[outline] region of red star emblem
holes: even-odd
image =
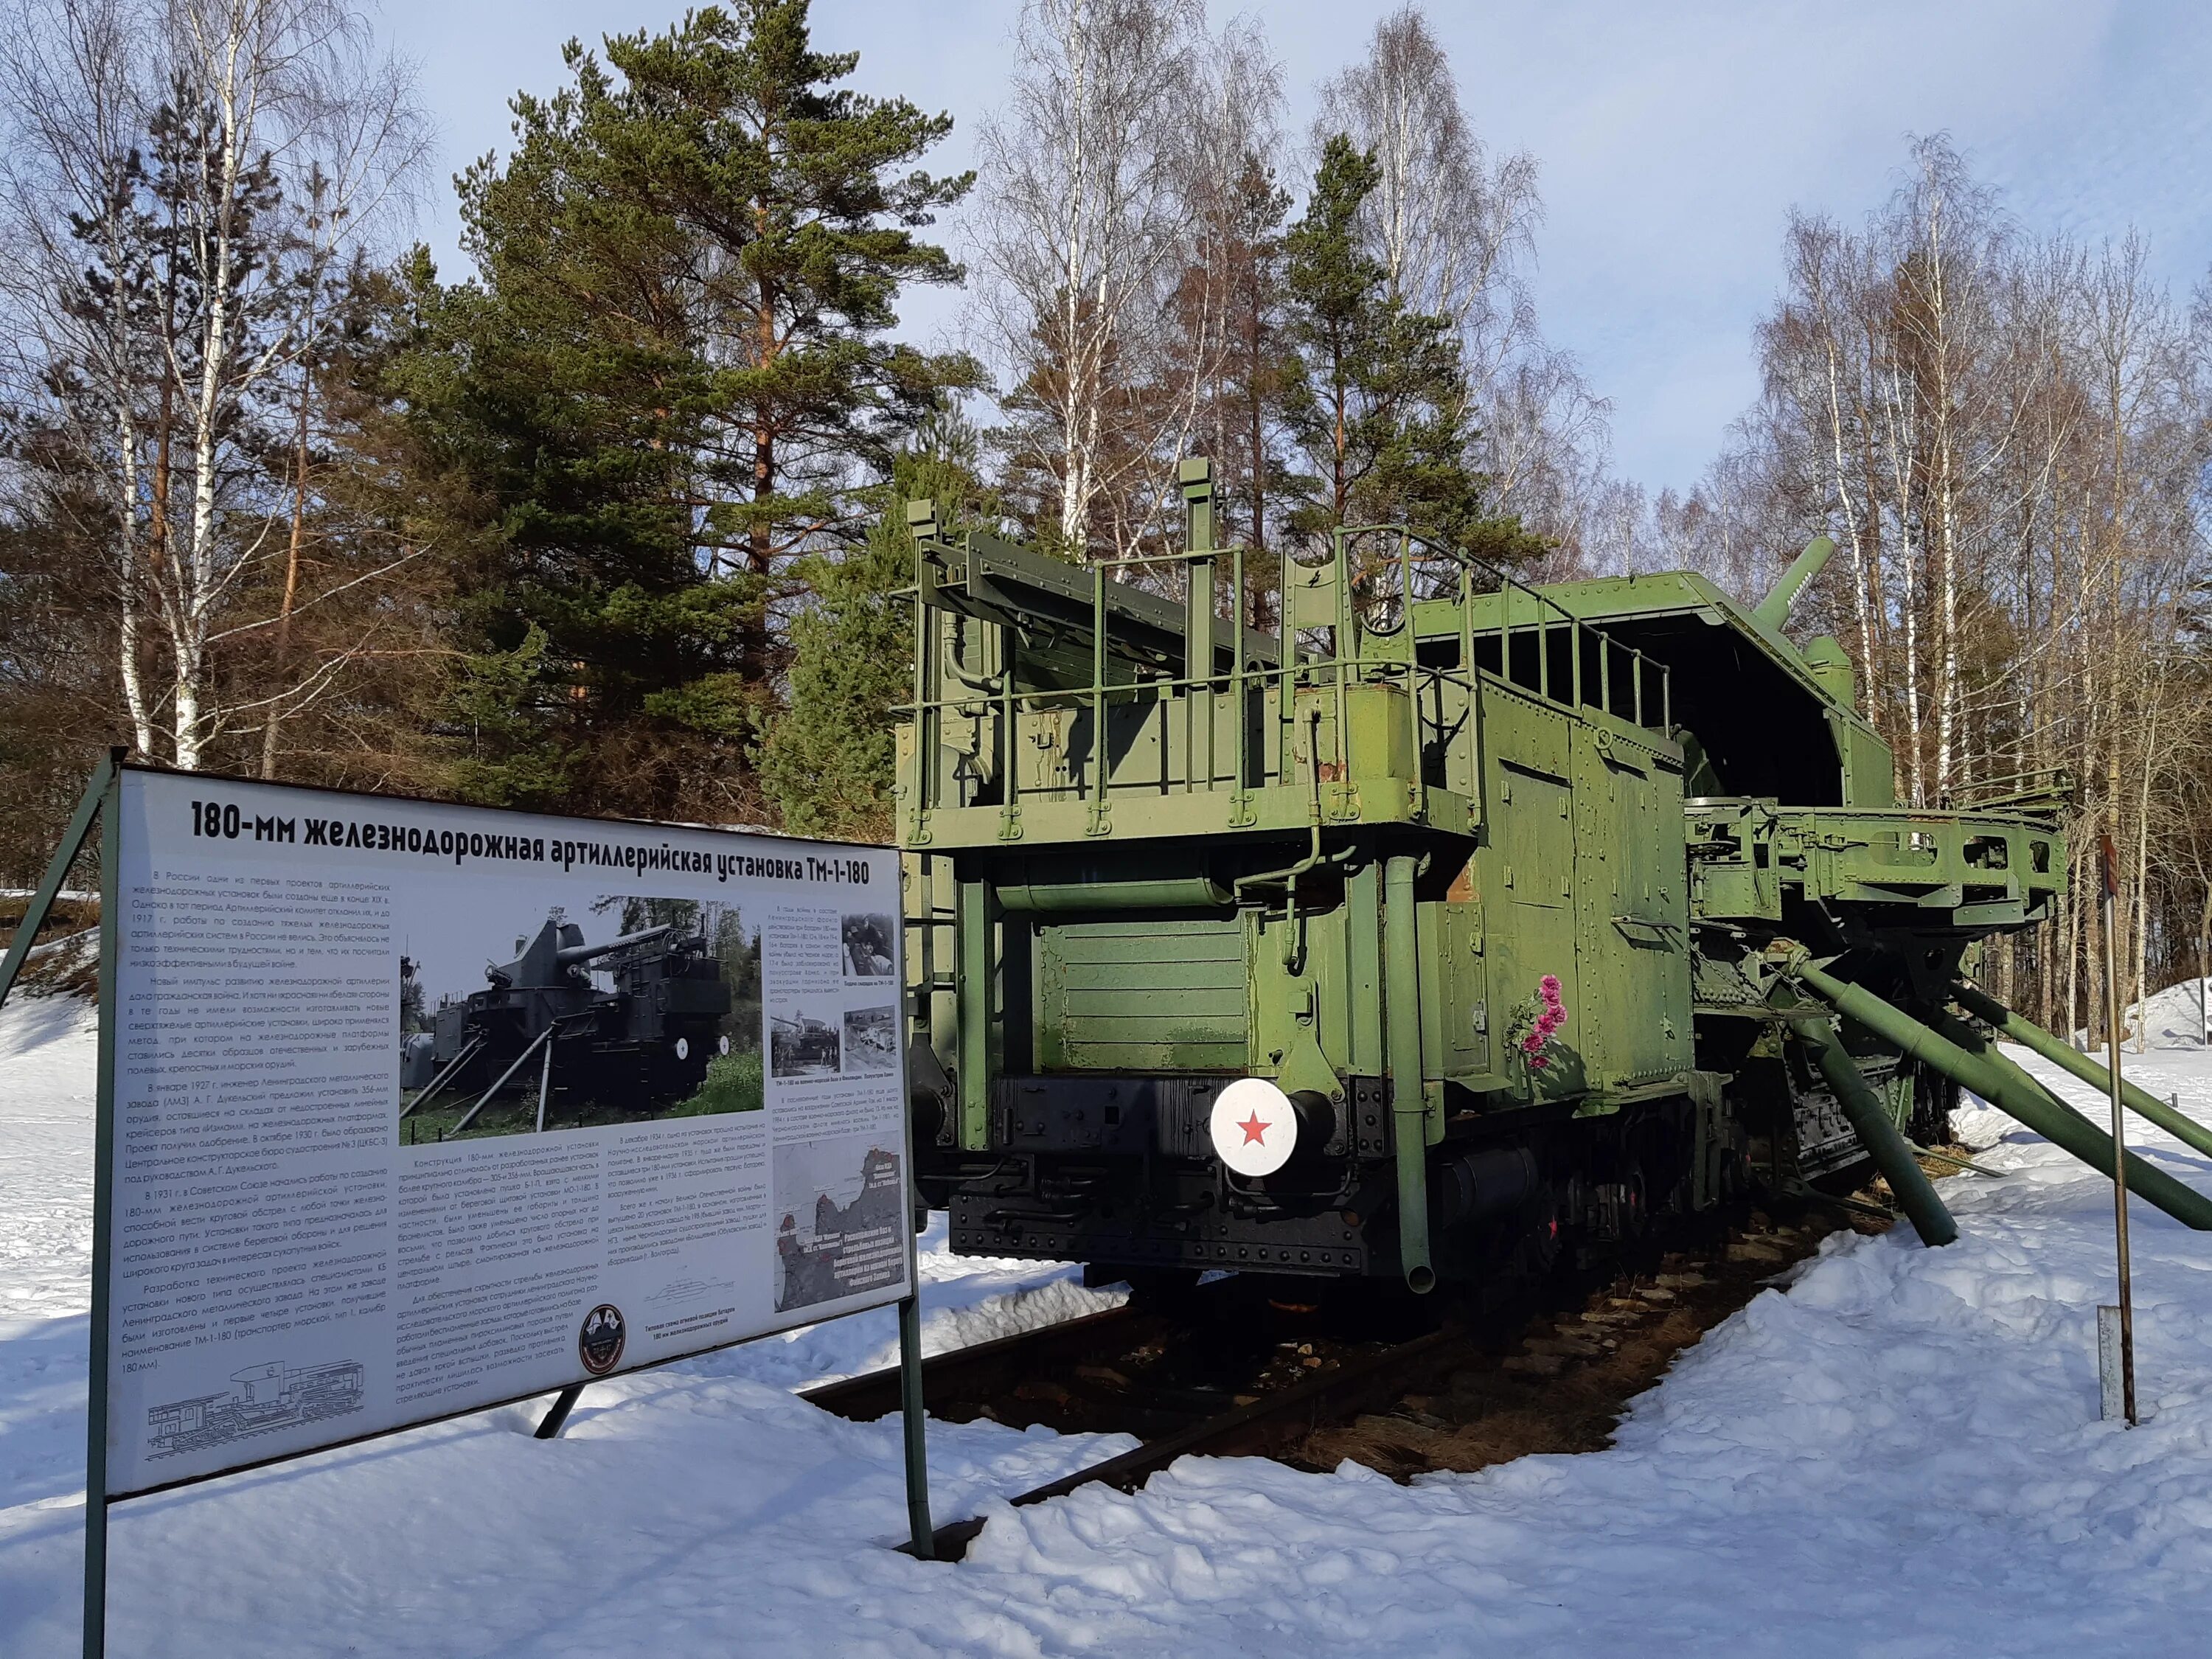
[[[1255,1109],[1248,1119],[1235,1125],[1244,1132],[1244,1145],[1264,1144],[1264,1133],[1271,1125],[1259,1119]]]

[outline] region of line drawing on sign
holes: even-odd
[[[295,1369],[279,1359],[246,1367],[232,1373],[230,1389],[149,1407],[149,1459],[215,1446],[295,1425],[343,1416],[363,1408],[364,1366],[351,1359]]]

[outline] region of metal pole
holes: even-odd
[[[2047,1033],[1966,981],[1959,981],[1950,988],[1954,1002],[2002,1034],[2027,1048],[2101,1092],[2115,1087],[2112,1074],[2072,1046]],[[2127,1107],[2200,1152],[2212,1157],[2212,1132],[2130,1082],[2118,1085]]]
[[[403,1119],[424,1108],[443,1086],[484,1044],[481,1036],[470,1038],[459,1053],[409,1104],[400,1109],[399,1116]]]
[[[1010,838],[1018,831],[1019,819],[1018,764],[1018,704],[1015,681],[1019,630],[1010,624],[1000,629],[1000,664],[1001,690],[1002,763],[1003,769],[1001,825],[1001,837]]]
[[[550,1024],[543,1033],[524,1049],[454,1127],[453,1131],[457,1136],[465,1130],[473,1119],[526,1060],[529,1055],[542,1042],[549,1042],[555,1028]]]
[[[2063,1103],[1965,1023],[1933,1010],[1934,1030],[1894,1007],[1863,987],[1837,979],[1806,959],[1796,959],[1784,971],[1843,1013],[1904,1053],[1930,1066],[2100,1172],[2110,1170],[2116,1156],[2126,1159],[2130,1190],[2195,1231],[2212,1232],[2212,1200],[2114,1144],[2092,1121]]]
[[[2120,1006],[2115,942],[2114,908],[2117,893],[2117,860],[2109,834],[2101,839],[2102,873],[2100,903],[2103,952],[2105,958],[2108,1060],[2112,1123],[2120,1358],[2124,1418],[2130,1428],[2138,1422],[2133,1359],[2131,1279],[2120,1033]]]
[[[1548,645],[1550,623],[1549,613],[1546,605],[1540,602],[1537,608],[1538,691],[1547,701],[1553,700]]]
[[[119,902],[120,751],[113,750],[105,769],[100,805],[100,919],[93,1246],[88,1350],[82,1648],[85,1659],[101,1659],[105,1648],[108,1504],[106,1478],[108,1429],[109,1315],[113,1196],[118,953],[120,933]]]
[[[3,960],[0,958],[0,1003],[3,1003],[27,957],[71,866],[88,837],[92,823],[106,799],[115,772],[127,750],[118,747],[96,767],[18,927]]]
[[[1824,1013],[1792,1019],[1791,1030],[1811,1054],[1856,1134],[1887,1182],[1924,1246],[1938,1248],[1955,1242],[1959,1233],[1954,1221],[1915,1158],[1911,1145],[1901,1134],[1832,1030]]]
[[[534,1438],[550,1439],[559,1436],[573,1408],[579,1400],[584,1384],[570,1384],[562,1389],[546,1415],[534,1432]]]
[[[906,1493],[911,1539],[910,1552],[918,1560],[935,1559],[927,1486],[920,1307],[917,1291],[898,1302],[898,1310],[902,1426]]]
[[[536,1119],[536,1132],[544,1133],[548,1096],[550,1091],[550,1075],[553,1055],[553,1046],[550,1042],[546,1044],[542,1067]]]
[[[1103,563],[1093,561],[1093,681],[1091,688],[1092,722],[1091,764],[1092,769],[1090,835],[1108,833],[1108,742],[1106,697],[1108,601]]]
[[[1246,626],[1245,550],[1240,543],[1232,551],[1231,636],[1234,647],[1232,654],[1235,786],[1231,806],[1232,821],[1240,825],[1249,822],[1249,757]]]

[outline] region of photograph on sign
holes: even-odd
[[[761,1048],[760,923],[732,902],[605,893],[587,896],[574,914],[555,903],[509,942],[472,935],[475,914],[432,915],[401,941],[401,1139],[407,1142],[537,1131],[541,1094],[546,1130],[763,1108]]]
[[[897,863],[890,851],[678,826],[570,819],[133,769],[120,786],[109,1284],[109,1492],[146,1491],[544,1391],[898,1299],[912,1283],[898,987]]]

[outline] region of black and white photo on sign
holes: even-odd
[[[846,1010],[843,1019],[843,1070],[847,1075],[879,1075],[894,1070],[898,1058],[896,1006],[889,1003]]]
[[[842,1073],[843,1018],[832,1000],[808,998],[770,1007],[768,1024],[771,1073],[777,1081],[835,1077]]]
[[[896,934],[894,921],[888,914],[859,913],[844,915],[841,925],[841,946],[846,976],[853,978],[885,978],[892,974]]]
[[[400,1139],[404,1145],[760,1109],[763,1097],[759,925],[726,902],[617,893],[559,903],[553,884],[516,883],[485,889],[486,903],[457,903],[450,889],[427,903],[402,906],[393,922],[399,937]]]

